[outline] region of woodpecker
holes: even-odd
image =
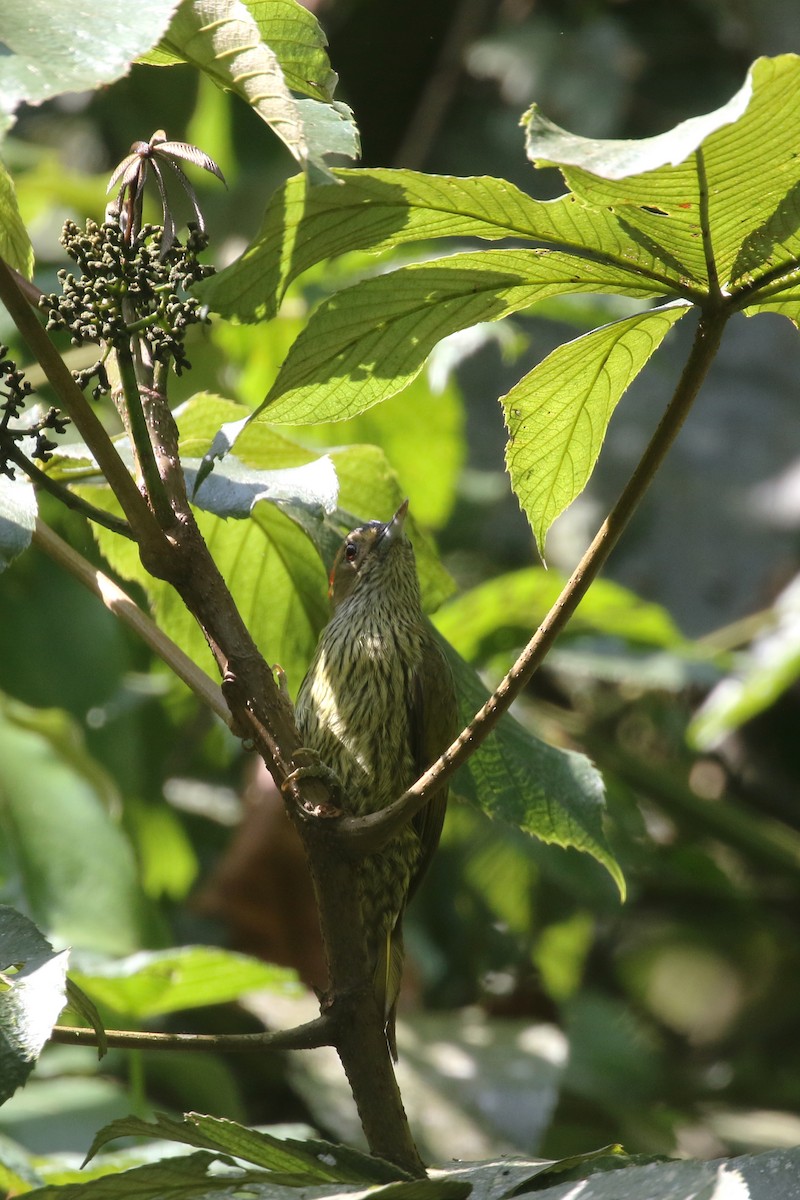
[[[400,796],[451,744],[457,732],[456,696],[449,665],[422,611],[414,551],[404,529],[408,506],[407,499],[388,522],[371,521],[348,534],[338,551],[330,577],[331,620],[323,630],[297,699],[296,716],[303,743],[335,774],[341,784],[343,809],[354,816],[378,812]],[[388,1045],[396,1061],[395,1014],[403,967],[402,919],[407,904],[416,889],[438,845],[445,814],[448,788],[440,786],[416,816],[380,851],[364,857],[354,869],[354,885],[358,889],[368,957],[373,971],[375,997],[384,1021]]]

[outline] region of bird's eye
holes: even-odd
[[[357,556],[357,545],[353,542],[346,542],[344,550],[344,554],[345,560],[349,563],[353,563]]]

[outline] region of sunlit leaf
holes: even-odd
[[[271,423],[312,423],[355,416],[401,390],[417,375],[434,345],[447,335],[482,321],[496,320],[553,295],[607,290],[644,297],[654,295],[653,283],[633,277],[627,271],[580,261],[554,251],[489,250],[458,255],[428,263],[414,264],[356,285],[322,302],[295,343],[259,413]]]
[[[594,207],[610,206],[632,238],[673,256],[674,263],[687,277],[721,284],[729,292],[751,287],[761,276],[781,266],[789,273],[800,255],[800,164],[796,151],[800,121],[800,58],[794,55],[757,59],[738,93],[721,108],[706,116],[693,118],[656,137],[627,142],[599,141],[577,137],[554,126],[533,109],[527,120],[529,156],[539,165],[558,165],[570,190],[582,201]]]
[[[183,0],[156,51],[146,59],[156,66],[185,61],[205,73],[222,89],[235,92],[264,120],[302,166],[313,170],[319,178],[332,178],[324,157],[329,153],[357,155],[358,141],[350,111],[344,104],[335,104],[323,120],[321,113],[334,82],[323,48],[324,40],[312,15],[305,12],[299,4],[281,0],[278,5],[247,5],[241,0]],[[317,99],[304,102],[315,107],[307,108],[291,94],[291,87]]]
[[[604,207],[592,208],[567,195],[551,201],[534,200],[505,180],[487,177],[463,178],[430,175],[406,170],[335,170],[334,175],[340,186],[308,188],[302,175],[289,180],[272,197],[259,233],[241,258],[194,289],[215,311],[247,321],[275,315],[289,283],[316,263],[357,250],[384,252],[405,244],[443,238],[522,239],[607,264],[614,279],[621,268],[632,278],[652,284],[653,294],[682,292],[685,272],[641,239],[633,240],[616,215]]]
[[[178,0],[138,0],[134,7],[124,0],[86,0],[78,7],[52,3],[48,0],[29,0],[23,5],[12,4],[4,8],[2,34],[4,49],[0,62],[0,131],[12,125],[14,111],[22,102],[38,104],[53,96],[95,88],[119,78],[127,73],[133,60],[157,42],[169,23]]]
[[[544,553],[546,534],[553,520],[580,494],[593,470],[615,405],[674,324],[689,310],[686,304],[676,303],[615,322],[558,347],[501,399],[509,435],[505,459],[515,493],[532,526],[540,551]]]

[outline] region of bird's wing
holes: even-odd
[[[454,683],[449,665],[432,631],[426,628],[421,665],[415,673],[410,715],[410,728],[412,745],[418,777],[432,764],[452,742],[458,731],[458,717]],[[446,784],[434,792],[427,803],[413,819],[413,825],[420,839],[421,853],[409,890],[410,900],[426,871],[438,845],[445,816],[449,788]]]

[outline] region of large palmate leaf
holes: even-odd
[[[446,238],[517,239],[545,245],[607,264],[612,271],[620,267],[633,277],[653,284],[653,295],[675,290],[677,294],[693,295],[698,290],[671,256],[660,254],[658,247],[632,241],[626,229],[608,208],[592,208],[568,194],[551,201],[534,200],[507,181],[489,177],[464,178],[428,175],[407,170],[335,170],[336,185],[308,188],[302,175],[292,178],[274,193],[257,236],[241,258],[197,287],[196,291],[216,312],[248,321],[274,316],[289,284],[314,264],[358,249],[379,253],[407,243]]]
[[[639,141],[596,141],[577,137],[551,124],[534,107],[526,118],[528,154],[537,165],[558,165],[571,192],[591,207],[610,206],[635,241],[664,248],[690,279],[705,280],[730,292],[749,290],[762,278],[780,268],[790,271],[800,252],[800,164],[796,151],[800,126],[800,59],[795,54],[755,61],[742,88],[726,105],[707,116],[686,121],[664,134]]]
[[[558,166],[571,193],[551,202],[533,201],[502,180],[436,178],[405,171],[337,172],[341,186],[308,191],[303,180],[291,180],[275,196],[257,238],[239,262],[203,286],[203,296],[222,311],[247,319],[274,314],[289,283],[318,261],[356,249],[380,252],[405,242],[451,236],[522,240],[553,248],[550,254],[529,250],[488,250],[401,268],[338,293],[321,303],[296,341],[260,413],[275,423],[314,422],[349,417],[396,394],[413,379],[438,339],[477,322],[496,320],[548,296],[590,291],[666,299],[667,307],[597,331],[557,352],[509,393],[503,404],[511,438],[507,458],[515,490],[541,545],[550,523],[582,490],[594,466],[613,407],[688,304],[751,313],[769,309],[800,322],[800,163],[795,148],[800,138],[800,58],[787,55],[755,62],[741,91],[721,109],[642,142],[598,142],[561,131],[534,109],[526,117],[528,153],[537,165]]]
[[[160,44],[144,60],[156,66],[186,61],[205,73],[222,89],[235,92],[268,124],[302,166],[313,171],[315,181],[332,178],[324,157],[331,152],[354,158],[358,156],[358,135],[348,106],[331,100],[336,80],[324,51],[325,39],[315,18],[295,0],[268,3],[264,0],[183,0]],[[311,99],[297,100],[291,90],[299,91]]]

